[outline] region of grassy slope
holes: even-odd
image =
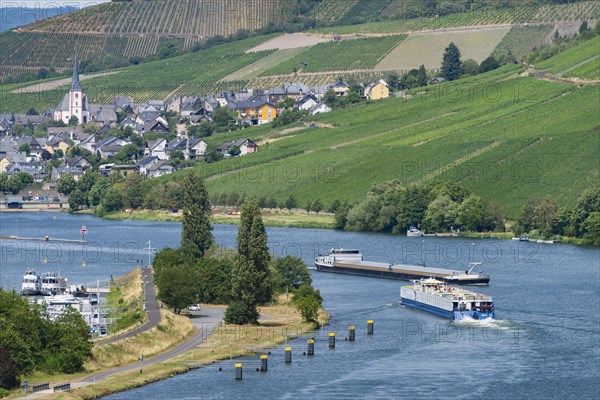
[[[583,66],[584,63],[591,62],[595,59],[597,59],[600,53],[600,36],[596,36],[596,37],[586,41],[574,47],[555,56],[536,65],[536,69],[545,70],[555,74],[560,74],[576,66]]]
[[[529,78],[506,79],[521,71],[516,67],[506,68],[457,83],[451,83],[431,88],[409,101],[397,99],[351,107],[318,117],[320,121],[337,125],[334,129],[310,129],[290,134],[286,138],[262,147],[258,154],[201,166],[204,175],[218,178],[209,180],[209,191],[218,193],[235,191],[259,196],[272,195],[282,200],[292,192],[301,204],[318,197],[327,204],[336,198],[354,201],[362,198],[373,183],[399,178],[407,184],[438,179],[456,180],[475,192],[502,203],[511,216],[515,216],[527,196],[553,195],[562,204],[572,204],[581,192],[595,183],[598,177],[597,155],[599,142],[598,120],[588,116],[596,114],[599,105],[596,87],[577,88],[571,85],[539,81]],[[270,131],[264,127],[257,131],[250,129],[243,134],[249,137],[264,137],[281,129]],[[238,173],[222,174],[238,168]]]

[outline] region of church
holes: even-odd
[[[74,59],[72,80],[70,89],[54,112],[53,119],[57,121],[61,120],[67,125],[72,117],[76,117],[78,121],[78,124],[86,124],[90,119],[90,113],[86,95],[83,92],[80,84],[79,77],[77,55],[75,55]]]

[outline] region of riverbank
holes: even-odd
[[[52,374],[37,372],[26,377],[30,386],[49,381],[50,387],[69,381],[73,390],[66,393],[41,392],[26,397],[38,399],[92,399],[131,389],[174,376],[218,361],[247,355],[263,349],[273,348],[292,338],[314,331],[315,325],[303,322],[299,311],[282,295],[273,304],[258,308],[261,316],[258,326],[221,325],[225,306],[203,305],[201,312],[189,312],[185,315],[177,315],[166,309],[160,309],[161,321],[159,325],[145,332],[110,343],[96,342],[91,355],[84,365],[85,371],[74,374]],[[127,309],[123,315],[128,316],[131,310],[137,308],[141,286],[141,270],[138,268],[115,280],[119,290],[113,290],[114,301]],[[324,326],[329,320],[329,315],[321,308],[318,320]],[[12,393],[7,399],[23,398],[24,392],[20,390]],[[121,333],[129,331],[133,326],[124,326]],[[139,361],[140,353],[145,357],[144,366]]]
[[[299,228],[333,229],[335,225],[334,217],[330,215],[322,215],[288,212],[279,210],[269,211],[263,210],[262,216],[265,226],[274,227]],[[165,222],[181,222],[183,217],[181,211],[175,212],[152,210],[145,210],[141,211],[132,211],[128,212],[124,211],[104,214],[101,218],[116,220],[135,220]],[[240,214],[219,213],[212,214],[212,223],[217,224],[239,225]],[[90,210],[76,212],[80,214],[96,215]]]
[[[145,366],[141,369],[135,368],[128,371],[110,376],[96,384],[72,384],[73,390],[67,393],[49,393],[45,396],[35,397],[42,400],[51,399],[63,399],[82,400],[93,399],[136,388],[221,361],[254,354],[261,350],[272,349],[294,338],[311,333],[316,327],[312,324],[303,322],[299,312],[288,302],[281,301],[277,303],[259,308],[261,317],[259,326],[215,325],[214,330],[201,345],[163,362]],[[329,320],[331,316],[322,308],[319,313],[319,324],[325,325]],[[76,379],[81,382],[90,375],[77,374]],[[68,376],[61,376],[60,382],[74,381]],[[207,305],[202,308],[220,307]],[[8,398],[17,398],[21,396],[12,396]]]

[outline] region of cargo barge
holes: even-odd
[[[350,249],[331,249],[330,253],[325,256],[320,256],[315,259],[315,266],[318,271],[366,276],[382,278],[403,280],[408,281],[416,279],[429,278],[435,278],[445,282],[469,285],[488,285],[490,280],[490,275],[481,271],[482,263],[469,263],[469,269],[465,271],[446,269],[404,264],[395,264],[382,262],[364,261],[360,250]]]
[[[405,286],[401,288],[400,297],[401,303],[406,306],[429,312],[442,317],[454,320],[463,320],[467,319],[476,320],[481,320],[496,319],[492,297],[484,294],[469,291],[459,288],[449,286],[444,282],[435,279],[429,278],[427,279],[415,280],[411,286]]]

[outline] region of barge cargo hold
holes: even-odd
[[[481,268],[481,263],[473,263],[469,264],[469,270],[465,271],[436,268],[414,265],[385,263],[385,262],[364,261],[359,250],[349,249],[332,249],[329,255],[316,257],[315,266],[318,271],[366,276],[382,278],[403,280],[408,281],[416,279],[429,278],[435,278],[450,283],[470,285],[488,285],[490,280],[489,274],[478,271],[474,271],[477,267]]]
[[[413,286],[405,286],[401,288],[400,299],[403,305],[431,313],[446,318],[454,320],[462,320],[466,319],[479,320],[496,319],[493,300],[491,296],[449,286],[444,282],[429,278],[413,281]]]

